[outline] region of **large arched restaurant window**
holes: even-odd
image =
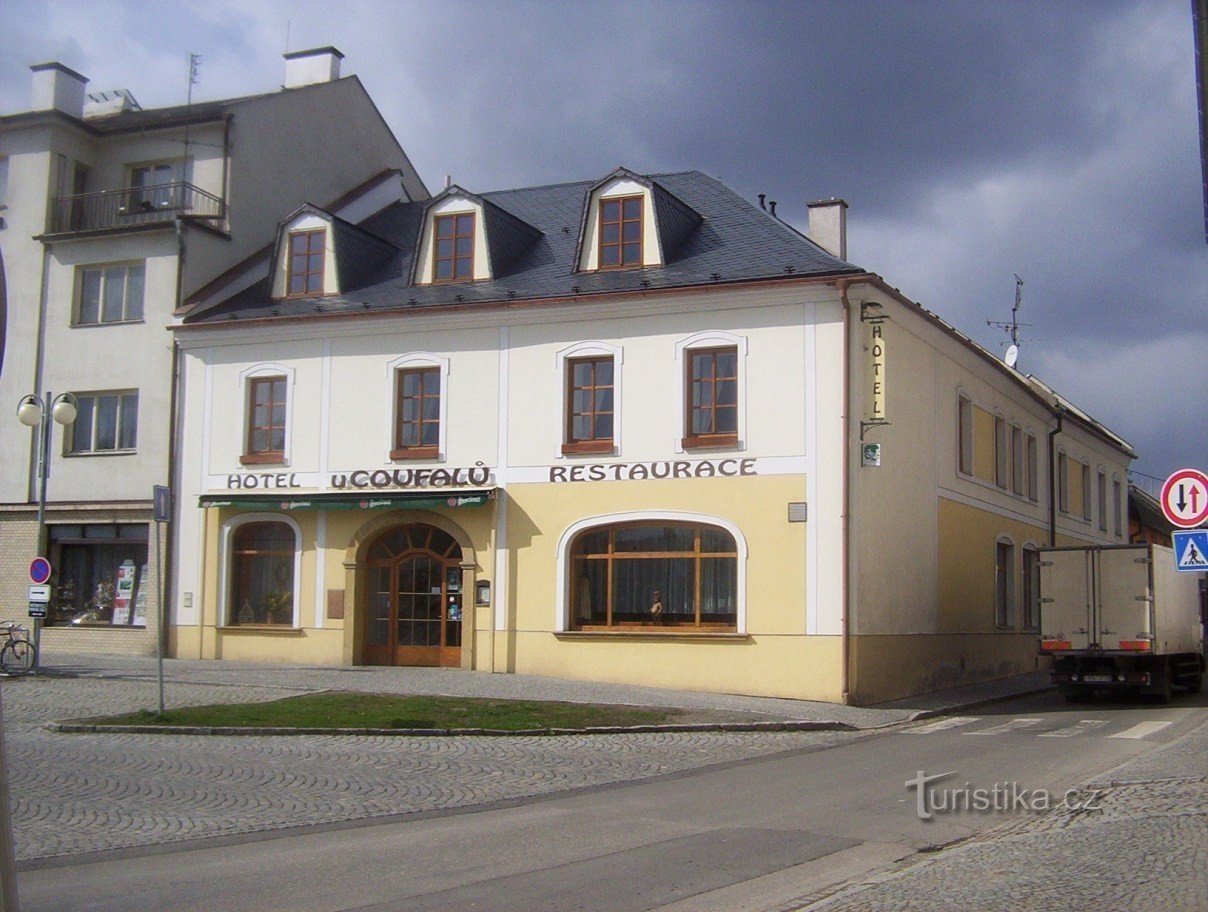
[[[297,542],[294,527],[282,521],[258,521],[241,524],[234,531],[231,550],[229,618],[228,623],[233,626],[253,625],[290,626],[294,620],[294,591]]]
[[[733,535],[725,529],[701,523],[665,521],[643,521],[599,525],[579,532],[570,547],[570,629],[584,631],[618,629],[686,631],[736,631],[738,622],[738,553]]]

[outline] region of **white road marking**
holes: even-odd
[[[981,717],[951,717],[938,720],[913,729],[907,729],[902,733],[913,734],[930,734],[939,731],[947,730],[979,721]]]
[[[1019,718],[987,729],[962,733],[971,736],[992,736],[1012,731],[1035,727],[1040,724],[1042,720],[1038,718]]]
[[[1037,737],[1062,738],[1072,737],[1089,732],[1107,725],[1108,720],[1081,720],[1075,725],[1041,734]]]
[[[1137,724],[1128,729],[1109,736],[1111,738],[1136,739],[1142,739],[1166,728],[1174,723],[1170,721],[1148,721]]]

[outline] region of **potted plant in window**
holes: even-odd
[[[277,590],[268,594],[265,598],[269,624],[288,625],[292,623],[293,616],[292,605],[292,593],[287,590]]]

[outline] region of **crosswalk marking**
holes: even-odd
[[[980,717],[949,717],[932,722],[913,729],[906,729],[903,733],[912,734],[930,734],[939,731],[947,730],[980,721]]]
[[[1094,730],[1102,727],[1108,724],[1108,720],[1081,720],[1075,725],[1041,734],[1037,737],[1058,738],[1074,737]]]
[[[1042,720],[1038,718],[1018,718],[1008,722],[986,729],[962,733],[968,736],[991,736],[1007,732],[1034,727],[1040,724]]]
[[[1136,739],[1141,739],[1164,729],[1173,724],[1171,721],[1147,721],[1135,725],[1128,729],[1109,736],[1111,738]]]

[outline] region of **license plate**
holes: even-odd
[[[1106,683],[1111,682],[1115,679],[1112,675],[1104,674],[1090,674],[1083,677],[1083,681],[1090,683]]]

